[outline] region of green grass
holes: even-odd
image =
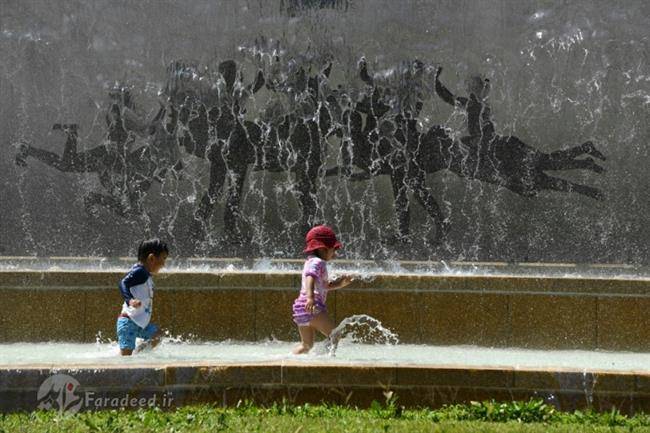
[[[156,409],[132,411],[106,411],[88,412],[72,415],[41,411],[0,415],[0,433],[29,433],[136,432],[140,433],[157,432],[286,432],[295,433],[326,432],[330,433],[367,432],[499,432],[650,432],[650,416],[642,415],[627,417],[615,410],[607,413],[584,412],[578,411],[570,413],[560,412],[540,400],[507,403],[487,402],[448,406],[435,410],[426,409],[408,410],[398,405],[395,399],[389,398],[384,404],[374,402],[370,409],[363,410],[342,406],[277,404],[266,408],[244,403],[235,408],[225,408],[206,406],[190,406],[167,412]]]

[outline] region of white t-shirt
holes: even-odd
[[[125,301],[122,307],[122,314],[128,315],[131,320],[136,323],[139,327],[144,328],[148,325],[151,319],[152,313],[154,286],[153,280],[150,274],[141,263],[134,265],[124,278],[119,282],[120,290]],[[128,304],[131,299],[136,299],[142,302],[139,308],[133,307]]]

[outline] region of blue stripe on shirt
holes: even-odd
[[[145,283],[150,276],[150,273],[146,270],[142,264],[138,263],[139,264],[134,265],[124,278],[119,282],[119,288],[122,295],[124,299],[126,304],[129,305],[129,301],[134,298],[130,290],[131,287],[139,285]]]

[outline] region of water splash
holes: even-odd
[[[365,314],[349,316],[342,320],[340,324],[333,330],[324,347],[326,352],[331,356],[335,356],[338,345],[342,340],[348,340],[355,343],[374,344],[384,344],[395,345],[399,343],[399,336],[383,326],[379,320]]]
[[[584,369],[582,375],[582,384],[585,395],[586,403],[588,407],[592,407],[594,398],[594,389],[596,385],[598,376]]]
[[[191,333],[185,334],[181,334],[173,335],[169,330],[165,330],[162,338],[160,344],[163,345],[173,345],[192,344],[196,344],[200,342],[197,336]]]
[[[101,331],[97,331],[97,332],[95,336],[95,348],[100,349],[103,345],[112,343],[111,339],[103,336]]]
[[[355,274],[351,273],[352,278],[353,276],[353,281],[360,281],[365,283],[369,283],[373,282],[376,278],[376,275],[367,270],[363,270]]]

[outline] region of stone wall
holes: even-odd
[[[547,397],[557,407],[563,410],[591,408],[600,411],[608,411],[615,407],[625,413],[650,411],[649,375],[640,373],[589,371],[566,371],[513,368],[470,368],[462,366],[441,367],[397,365],[347,365],[320,363],[311,365],[295,361],[276,362],[241,364],[207,364],[107,367],[98,365],[79,368],[60,368],[55,371],[41,367],[0,368],[0,412],[35,409],[37,392],[47,378],[54,374],[64,374],[76,380],[80,386],[73,391],[82,398],[81,410],[103,409],[94,406],[84,397],[88,392],[94,401],[109,398],[157,398],[156,406],[166,409],[199,402],[233,407],[244,399],[267,405],[284,401],[296,404],[315,403],[345,404],[368,408],[373,400],[386,401],[386,392],[394,392],[399,404],[408,407],[433,407],[493,399],[505,401]],[[171,406],[164,406],[163,397],[171,401]]]
[[[336,322],[355,314],[369,314],[398,334],[402,343],[441,345],[471,345],[552,349],[592,349],[634,351],[650,351],[650,320],[646,314],[650,305],[650,279],[557,278],[379,275],[370,281],[357,282],[345,289],[329,293],[328,310]],[[298,340],[297,330],[291,319],[291,305],[299,287],[300,273],[211,273],[167,272],[157,276],[153,321],[177,336],[192,336],[201,340],[214,341],[226,339],[256,341],[272,337],[288,341]],[[71,341],[92,343],[101,332],[101,337],[115,339],[115,322],[122,300],[116,284],[123,274],[115,272],[0,271],[0,304],[4,306],[0,321],[0,342]]]

